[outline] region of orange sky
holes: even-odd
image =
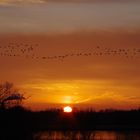
[[[51,56],[65,54],[82,52],[83,53],[89,53],[97,49],[98,45],[103,52],[105,47],[113,49],[117,48],[134,50],[140,48],[140,30],[139,26],[140,20],[138,18],[140,11],[137,5],[136,1],[130,4],[126,2],[125,4],[108,2],[107,4],[103,3],[90,4],[90,5],[83,3],[79,5],[75,5],[73,1],[71,4],[62,2],[61,3],[53,3],[46,5],[41,3],[30,6],[29,1],[24,5],[18,3],[18,4],[13,1],[14,5],[9,5],[9,1],[7,0],[0,6],[0,31],[1,29],[0,38],[1,53],[6,45],[7,46],[10,42],[18,44],[22,43],[35,45],[38,44],[34,49],[33,55],[40,56]],[[119,108],[123,109],[136,108],[140,106],[140,56],[139,52],[133,59],[130,52],[128,59],[124,56],[93,56],[87,57],[83,56],[77,57],[75,56],[66,58],[64,61],[58,60],[42,60],[44,59],[35,60],[30,58],[20,57],[12,57],[4,56],[0,57],[0,81],[12,81],[27,97],[32,96],[24,104],[34,109],[43,109],[53,105],[60,106],[56,104],[75,104],[72,106],[83,107],[92,107],[96,109],[109,108]],[[118,11],[118,6],[121,9]]]

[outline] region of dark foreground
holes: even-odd
[[[38,139],[36,134],[40,134],[40,132],[50,132],[49,134],[53,134],[51,132],[62,132],[66,135],[71,134],[70,132],[80,132],[80,133],[85,135],[87,137],[83,137],[83,140],[84,140],[88,139],[88,135],[98,130],[104,132],[103,130],[109,131],[112,132],[112,131],[119,132],[123,132],[125,131],[130,132],[134,131],[135,132],[140,132],[140,110],[122,111],[108,110],[97,112],[88,110],[86,111],[76,111],[72,113],[68,114],[62,112],[62,110],[55,110],[57,109],[38,112],[33,112],[20,107],[14,107],[16,108],[8,109],[0,109],[0,140],[29,140]],[[109,140],[111,139],[107,139],[105,140]]]

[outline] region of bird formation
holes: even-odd
[[[104,56],[122,56],[128,58],[140,58],[140,48],[130,48],[132,49],[125,48],[127,49],[121,48],[105,48],[98,46],[91,48],[90,47],[89,49],[85,51],[81,50],[72,52],[74,53],[69,52],[65,54],[61,55],[47,56],[37,56],[35,52],[35,49],[37,52],[37,46],[39,50],[39,44],[35,44],[21,43],[9,43],[9,44],[4,46],[0,46],[0,56],[17,57],[24,57],[30,59],[50,60],[59,60],[63,61],[65,59],[69,57],[82,57],[82,56],[86,57],[95,56],[99,57]]]
[[[7,56],[12,57],[13,56],[14,57],[19,56],[17,57],[23,56],[24,56],[24,57],[29,55],[30,56],[33,52],[35,47],[39,45],[37,44],[32,44],[18,43],[10,43],[6,45],[0,45],[0,56]]]

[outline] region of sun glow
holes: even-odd
[[[69,106],[67,106],[63,108],[63,111],[66,113],[68,113],[72,112],[72,108]]]

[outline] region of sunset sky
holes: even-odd
[[[56,56],[81,52],[84,53],[90,53],[98,50],[97,45],[103,53],[106,48],[131,50],[128,57],[124,55],[95,56],[95,55],[87,56],[76,56],[68,57],[63,60],[55,60],[33,59],[30,57],[27,58],[23,55],[19,57],[0,56],[0,82],[8,81],[12,82],[19,88],[21,92],[25,93],[25,97],[31,97],[23,104],[33,109],[43,109],[54,106],[59,107],[60,105],[71,104],[79,108],[92,107],[96,109],[112,108],[123,109],[137,108],[140,107],[140,52],[136,54],[132,58],[132,52],[137,49],[140,49],[140,4],[139,0],[0,0],[0,54],[4,52],[6,47],[11,43],[16,44],[31,44],[35,50],[29,55],[41,57],[48,56]]]

